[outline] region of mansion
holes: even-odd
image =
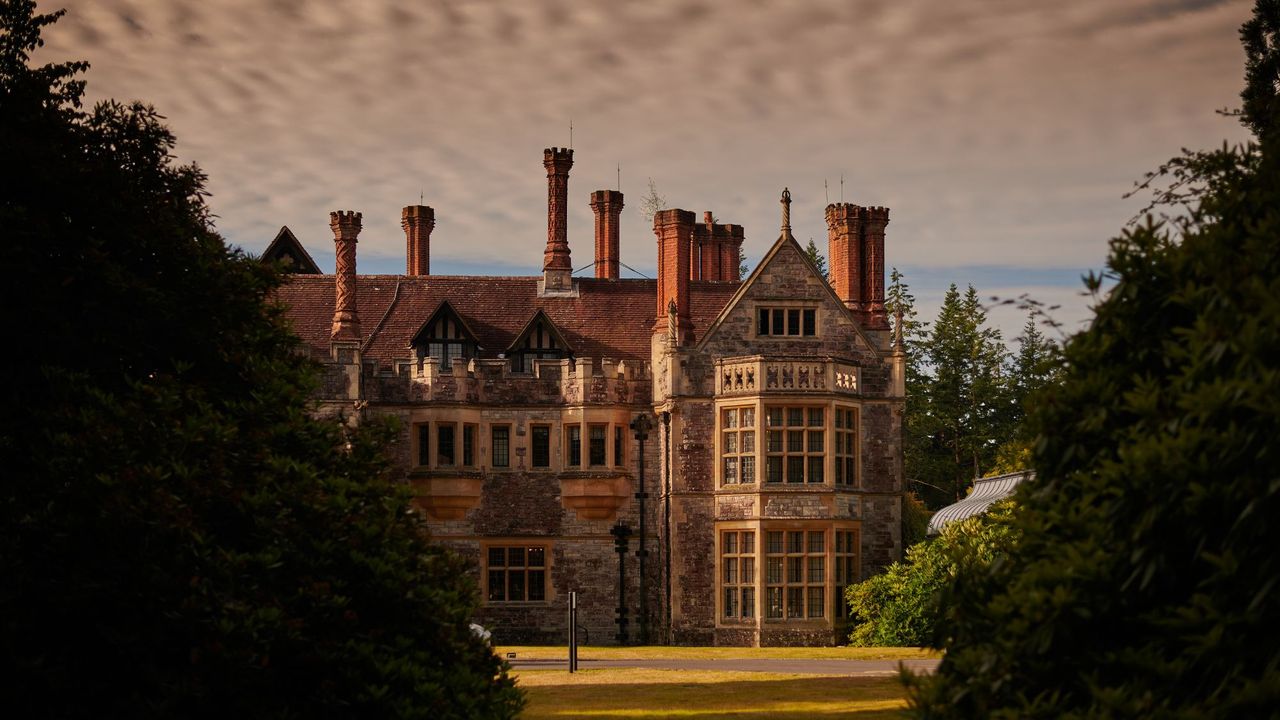
[[[355,268],[361,213],[332,212],[337,270],[324,276],[286,227],[262,256],[292,270],[278,294],[295,331],[324,368],[317,412],[350,420],[393,415],[401,428],[393,458],[426,518],[433,538],[472,560],[483,603],[478,621],[501,643],[566,643],[569,592],[577,592],[579,641],[759,646],[832,644],[845,634],[844,587],[879,571],[901,555],[903,351],[890,334],[884,306],[884,242],[889,210],[843,203],[827,205],[830,280],[825,280],[790,234],[790,194],[783,192],[780,235],[748,278],[739,277],[743,228],[678,208],[656,212],[657,280],[619,278],[621,192],[603,189],[589,194],[594,217],[594,276],[574,277],[567,231],[568,180],[574,151],[554,147],[543,151],[548,187],[547,237],[541,274],[521,277],[447,276],[429,272],[435,209],[420,204],[402,209],[407,269],[403,275],[359,275]]]

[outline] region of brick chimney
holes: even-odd
[[[334,234],[336,261],[335,277],[336,281],[336,296],[331,338],[332,342],[359,342],[361,338],[356,299],[356,253],[357,237],[361,229],[361,213],[350,211],[336,211],[330,213],[330,224]]]
[[[624,205],[622,192],[613,190],[598,190],[591,194],[590,206],[594,214],[595,222],[595,278],[617,279],[619,275],[620,249],[620,215]]]
[[[862,318],[869,329],[887,330],[889,326],[884,304],[884,247],[886,227],[889,221],[889,209],[882,207],[861,207],[847,203],[827,205],[826,213],[829,235],[829,262],[832,288],[845,304]]]
[[[567,195],[569,171],[573,164],[573,150],[553,147],[544,150],[544,166],[547,172],[548,190],[548,235],[546,248],[544,252],[544,291],[569,291],[572,287],[572,266],[567,238]]]
[[[889,325],[885,309],[884,262],[886,227],[889,221],[889,209],[884,207],[865,207],[863,211],[863,266],[862,283],[864,306],[869,328],[877,330],[888,330]]]
[[[741,225],[727,224],[723,226],[727,236],[720,245],[721,257],[721,279],[727,281],[741,281],[741,270],[739,261],[741,250],[744,240],[744,230]]]
[[[429,276],[429,251],[430,235],[435,225],[434,210],[430,206],[414,205],[402,208],[402,225],[406,238],[406,275],[415,276]]]
[[[828,204],[825,214],[828,227],[830,283],[836,294],[850,310],[859,313],[863,310],[862,270],[862,208],[849,203]]]
[[[668,329],[668,305],[674,301],[676,309],[677,333],[683,342],[691,320],[689,311],[690,295],[689,286],[691,261],[690,250],[695,224],[694,212],[678,209],[658,211],[654,216],[654,232],[658,239],[658,286],[655,331]]]
[[[690,246],[690,276],[692,280],[735,281],[740,280],[739,263],[739,251],[745,235],[740,225],[715,223],[713,212],[705,210],[702,223],[694,226]]]

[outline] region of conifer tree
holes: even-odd
[[[826,259],[811,237],[807,245],[804,249],[807,256],[817,269],[824,279],[829,280],[829,272]]]

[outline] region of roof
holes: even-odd
[[[1025,480],[1034,479],[1034,471],[1022,471],[976,479],[973,490],[965,499],[941,509],[931,517],[928,527],[928,535],[939,534],[947,524],[983,513],[994,503],[1010,496],[1018,485]]]
[[[410,356],[410,341],[421,326],[446,300],[477,338],[481,357],[494,357],[508,349],[538,310],[545,312],[577,356],[648,362],[651,352],[651,339],[655,316],[657,285],[655,280],[575,278],[576,297],[538,297],[539,276],[520,277],[359,275],[357,281],[357,308],[365,357],[382,365]],[[334,307],[335,279],[333,275],[291,275],[277,293],[296,332],[317,357],[328,357]],[[737,282],[690,281],[690,313],[695,335],[702,336],[741,284]]]
[[[317,275],[321,272],[318,266],[290,229],[283,225],[276,236],[260,256],[261,261],[267,263],[279,262],[284,264],[286,273],[313,274]]]

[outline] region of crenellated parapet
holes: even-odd
[[[504,359],[476,359],[455,361],[450,368],[443,369],[429,358],[415,361],[406,360],[397,364],[394,372],[366,373],[365,384],[370,400],[375,402],[495,404],[548,405],[631,405],[649,403],[651,378],[648,364],[614,360],[606,358],[544,359],[532,361],[532,372],[512,372],[510,362]]]

